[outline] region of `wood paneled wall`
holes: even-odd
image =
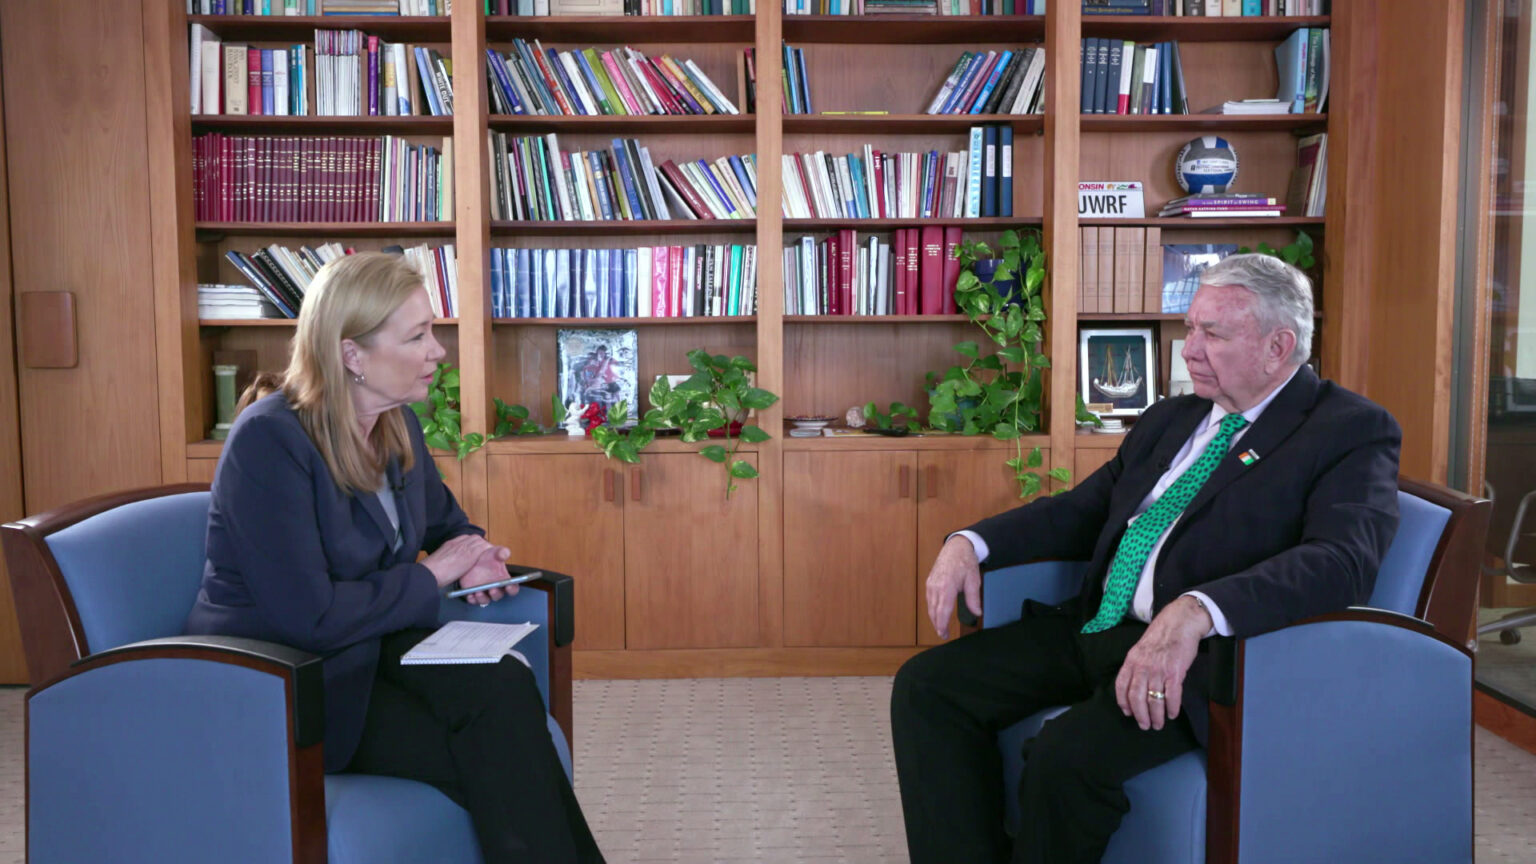
[[[4,70],[0,68],[0,523],[25,516],[23,496],[20,439],[20,423],[13,334],[13,288],[11,279],[9,207],[5,167],[6,162],[3,99]],[[13,684],[27,682],[27,674],[13,600],[4,562],[0,559],[0,683]]]

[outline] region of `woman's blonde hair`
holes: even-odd
[[[288,367],[281,379],[282,391],[324,459],[335,482],[349,494],[376,490],[389,459],[400,458],[402,472],[412,468],[415,459],[405,421],[398,409],[380,415],[366,443],[361,436],[342,354],[342,340],[349,339],[367,348],[382,325],[410,297],[423,290],[423,277],[403,256],[384,253],[356,253],[322,266],[305,292]],[[250,397],[262,383],[270,388],[274,382],[259,375],[245,394]]]

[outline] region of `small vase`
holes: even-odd
[[[1007,302],[1013,305],[1020,305],[1018,271],[1014,272],[1010,278],[999,280],[994,279],[997,269],[1003,264],[1003,259],[999,258],[977,260],[972,266],[972,271],[982,283],[992,285]]]
[[[209,436],[214,440],[225,440],[234,419],[234,411],[237,399],[235,381],[238,370],[237,365],[217,364],[212,367],[214,375],[215,385],[216,422]]]

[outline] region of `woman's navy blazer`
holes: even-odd
[[[433,573],[417,561],[420,551],[430,552],[455,535],[484,532],[470,523],[433,464],[415,413],[401,407],[416,460],[411,470],[402,474],[397,460],[387,466],[386,481],[395,492],[402,542],[393,549],[394,530],[376,493],[347,494],[337,485],[320,453],[280,391],[255,402],[239,415],[225,443],[213,484],[207,539],[207,559],[202,585],[186,624],[187,633],[233,635],[281,643],[322,656],[325,682],[325,763],[327,771],[341,770],[352,757],[361,734],[383,635],[409,627],[435,627],[441,598]]]

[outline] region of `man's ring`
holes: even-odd
[[[1165,694],[1161,691],[1148,689],[1148,696],[1152,699],[1161,701],[1165,699]]]

